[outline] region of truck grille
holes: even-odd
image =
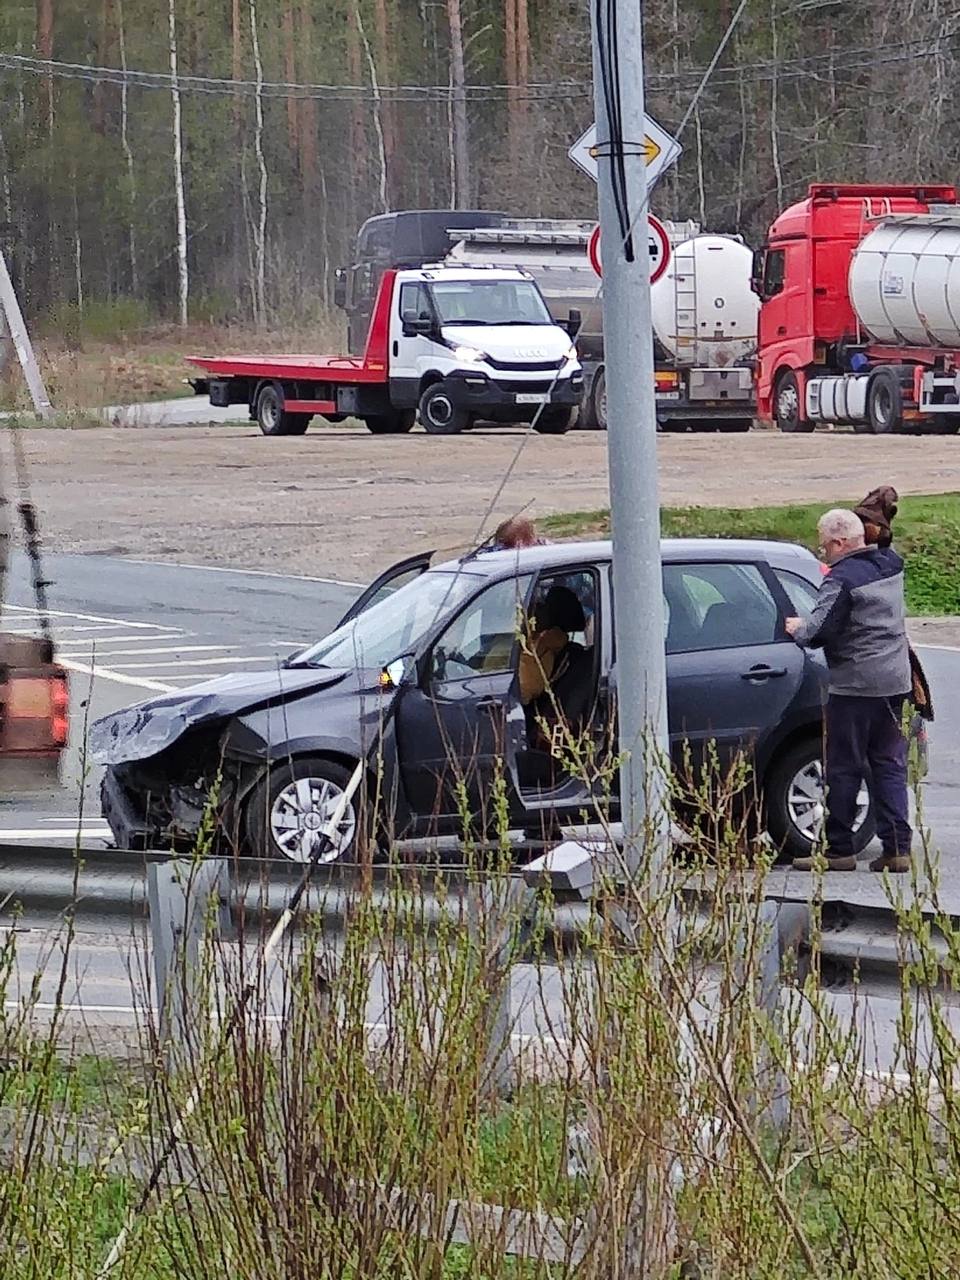
[[[550,391],[553,385],[553,380],[522,380],[498,379],[495,384],[503,391],[509,393],[545,393]]]
[[[489,364],[496,369],[506,371],[555,371],[563,366],[565,362],[564,358],[552,361],[516,362],[499,360],[489,357]]]

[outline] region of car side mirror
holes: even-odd
[[[578,309],[570,309],[568,313],[568,318],[566,324],[566,329],[570,337],[575,340],[578,336],[582,323],[582,312]]]
[[[380,687],[385,690],[398,689],[409,683],[416,673],[416,665],[413,655],[408,654],[394,660],[382,669],[380,679]]]
[[[346,309],[347,295],[347,274],[345,268],[339,268],[335,271],[333,297],[334,303],[338,308]]]
[[[427,336],[433,331],[433,321],[428,317],[423,316],[415,311],[405,311],[402,315],[402,328],[404,337]]]

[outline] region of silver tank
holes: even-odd
[[[578,345],[584,358],[600,360],[603,355],[602,322],[598,280],[587,259],[587,245],[596,223],[583,220],[520,219],[506,222],[495,228],[481,228],[450,233],[458,238],[444,261],[455,265],[501,263],[519,266],[529,271],[537,283],[555,320],[565,323],[572,308],[581,311],[582,323]],[[697,222],[664,223],[674,246],[697,235],[699,228]],[[691,363],[684,355],[680,363]],[[660,333],[655,320],[655,332]]]
[[[895,216],[882,222],[861,241],[853,256],[849,271],[849,297],[862,326],[875,342],[898,346],[915,346],[960,349],[960,216],[945,214]]]

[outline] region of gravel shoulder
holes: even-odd
[[[608,504],[606,436],[601,433],[575,432],[563,437],[542,437],[512,430],[473,431],[453,440],[423,435],[376,437],[363,430],[313,428],[305,437],[268,439],[247,425],[195,427],[108,427],[79,430],[24,429],[23,437],[45,542],[51,549],[306,574],[363,582],[385,565],[426,545],[448,549],[468,544],[507,515],[526,507],[532,515],[599,508]],[[877,483],[892,483],[903,493],[960,492],[960,439],[828,435],[791,436],[753,431],[747,435],[664,435],[658,442],[662,502],[672,505],[751,505],[798,501],[849,502]],[[496,492],[522,444],[520,458],[495,503]]]

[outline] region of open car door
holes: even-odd
[[[416,554],[396,563],[379,576],[364,590],[339,621],[336,628],[342,627],[368,608],[419,576],[430,567],[435,551]]]

